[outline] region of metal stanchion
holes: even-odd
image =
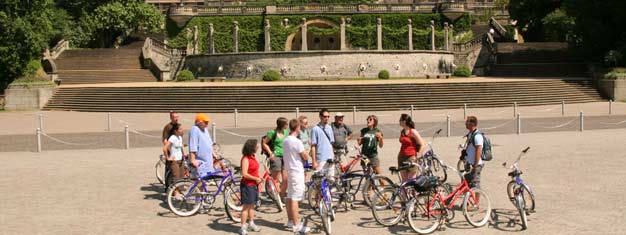
[[[451,135],[451,116],[449,115],[448,114],[446,118],[447,128],[447,137],[450,137]]]
[[[565,102],[563,99],[561,104],[562,108],[562,116],[566,115],[565,114]]]
[[[464,121],[467,117],[467,105],[468,104],[464,103],[463,112],[464,110],[464,119],[463,117]]]
[[[212,126],[212,138],[214,143],[217,143],[216,134],[216,125],[213,121]]]
[[[517,133],[518,135],[521,134],[521,114],[519,113],[517,113]]]
[[[410,115],[412,119],[413,117],[414,105],[411,105],[410,110]]]
[[[513,105],[513,116],[515,117],[517,113],[517,102],[514,102]]]
[[[37,128],[36,130],[37,146],[37,152],[41,152],[42,150],[42,144],[41,137],[42,133],[41,128]]]
[[[130,148],[129,137],[129,126],[127,125],[125,125],[125,149],[129,149]]]
[[[612,105],[613,101],[611,100],[609,100],[609,115],[612,115]]]
[[[236,129],[238,126],[238,110],[236,109],[234,109],[234,125]]]
[[[356,122],[356,106],[353,106],[353,124],[357,123]]]
[[[299,118],[300,116],[300,112],[299,107],[296,107],[296,118]]]
[[[109,113],[111,112],[107,113],[107,132],[110,132],[111,128],[111,113]]]
[[[584,129],[584,115],[583,111],[580,111],[580,126],[579,130],[582,132]]]
[[[41,130],[42,131],[44,130],[43,125],[43,114],[39,114],[38,119],[39,123],[39,127]]]

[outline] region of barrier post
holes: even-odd
[[[583,111],[580,111],[580,126],[579,130],[582,132],[584,129],[584,115]]]
[[[612,115],[612,105],[613,101],[611,100],[609,100],[609,115]]]
[[[125,125],[125,131],[124,129],[125,135],[125,149],[129,149],[130,148],[129,137],[129,126],[127,125]]]
[[[517,111],[517,102],[514,102],[513,105],[513,115],[515,118]]]
[[[234,109],[234,125],[236,129],[238,126],[238,110],[236,109]]]
[[[111,128],[111,113],[109,113],[111,112],[107,113],[107,132],[110,132]]]
[[[300,112],[299,107],[296,107],[296,118],[299,118],[300,116]]]
[[[37,146],[37,152],[41,152],[42,150],[42,146],[41,135],[42,133],[41,128],[37,128],[36,130]]]
[[[565,102],[563,99],[561,104],[562,108],[562,116],[566,115],[565,114]]]
[[[216,134],[216,125],[213,121],[212,126],[212,138],[214,143],[217,143]]]
[[[519,113],[517,113],[517,133],[518,135],[521,134],[521,114]]]
[[[447,128],[447,137],[450,137],[451,135],[451,116],[449,115],[448,114],[446,118]]]
[[[468,104],[464,103],[464,108],[463,106],[464,112],[464,119],[463,117],[464,121],[467,117],[467,105]]]
[[[44,130],[43,125],[43,114],[39,114],[38,119],[39,123],[39,127],[41,130],[42,131]]]
[[[356,122],[356,106],[353,106],[353,124],[357,123]]]
[[[410,115],[412,119],[413,117],[414,105],[411,105],[410,110]]]

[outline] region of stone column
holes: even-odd
[[[340,31],[340,50],[343,51],[347,50],[346,45],[346,25],[345,18],[343,17],[341,18]]]
[[[452,48],[453,50],[454,40],[454,35],[453,24],[450,24],[449,27],[449,35],[450,37],[448,43],[449,41],[449,48]]]
[[[407,23],[408,29],[408,50],[412,51],[414,49],[413,46],[413,37],[412,20],[410,19],[408,19],[408,25]]]
[[[199,53],[198,36],[198,27],[196,26],[194,26],[193,33],[193,45],[194,43],[193,54],[196,55],[201,53]]]
[[[215,53],[214,40],[214,28],[212,23],[210,23],[209,26],[209,41],[208,46],[209,44],[208,52],[209,54],[213,54]]]
[[[186,51],[187,55],[193,55],[193,51],[192,36],[192,30],[189,28],[187,28],[186,31],[186,38],[187,42]]]
[[[435,33],[435,27],[434,22],[435,21],[431,20],[431,50],[434,51],[436,50],[435,35],[436,31]]]
[[[307,51],[308,49],[307,37],[307,33],[306,18],[302,18],[301,36],[302,40],[301,41],[301,51]]]
[[[234,53],[238,53],[239,52],[238,35],[238,29],[239,31],[238,23],[237,21],[233,21],[233,31],[234,49]]]
[[[449,51],[449,26],[447,22],[444,22],[444,45],[445,51]]]
[[[383,50],[382,43],[382,27],[381,18],[377,18],[377,50]]]
[[[265,21],[264,34],[264,51],[268,52],[271,51],[270,26],[271,28],[269,19],[266,19]]]

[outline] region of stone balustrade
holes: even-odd
[[[179,49],[169,47],[166,43],[150,38],[146,38],[142,51],[144,65],[149,68],[156,75],[157,75],[160,81],[165,81],[173,79],[175,72],[180,66],[186,55],[186,51]]]

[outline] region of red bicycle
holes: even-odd
[[[282,212],[283,207],[283,203],[281,198],[279,194],[279,188],[277,183],[275,179],[271,175],[269,169],[269,162],[268,157],[261,162],[264,168],[264,172],[262,177],[266,195],[275,205],[278,210],[278,212]],[[261,205],[261,201],[260,197],[256,205],[257,210]],[[260,196],[263,188],[259,186],[258,188]]]
[[[480,227],[486,225],[490,217],[491,211],[491,203],[489,195],[483,190],[476,188],[470,188],[469,183],[465,178],[463,173],[451,167],[443,166],[458,173],[462,181],[450,194],[444,195],[440,190],[436,188],[430,193],[420,194],[409,202],[407,206],[408,210],[408,221],[411,228],[421,234],[426,234],[434,232],[437,229],[445,222],[454,218],[454,213],[453,208],[458,198],[463,195],[462,208],[464,216],[469,224],[475,227]]]

